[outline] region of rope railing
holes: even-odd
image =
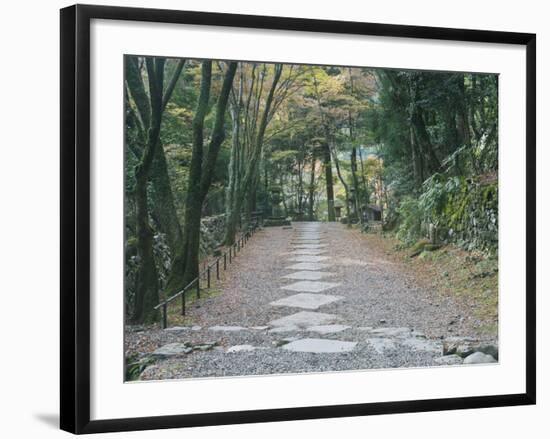
[[[160,308],[162,311],[162,329],[168,328],[168,305],[179,297],[181,297],[181,315],[186,315],[186,292],[194,288],[196,289],[196,298],[200,300],[201,279],[205,280],[207,289],[211,289],[211,278],[214,271],[216,279],[220,281],[220,273],[223,266],[223,271],[227,270],[229,266],[248,241],[260,227],[260,217],[255,217],[250,227],[240,235],[233,245],[229,246],[227,250],[221,255],[216,258],[212,263],[206,265],[194,280],[193,280],[181,290],[171,296],[154,307],[155,311]]]

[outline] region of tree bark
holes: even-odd
[[[349,203],[350,202],[349,197],[349,189],[348,185],[342,175],[340,170],[338,157],[335,151],[331,151],[333,156],[336,169],[338,178],[344,187],[345,191],[345,201],[347,221],[347,227],[351,227],[351,223]]]
[[[270,118],[270,112],[272,111],[273,97],[282,72],[282,65],[276,63],[272,83],[266,100],[265,105],[259,124],[258,130],[256,135],[252,134],[256,125],[257,111],[253,111],[255,115],[250,115],[248,110],[250,103],[250,99],[247,101],[245,115],[245,125],[247,129],[248,142],[252,149],[250,156],[244,167],[244,173],[237,188],[231,217],[227,219],[226,228],[226,245],[234,240],[235,235],[227,236],[231,230],[236,230],[236,226],[240,218],[242,207],[246,200],[252,186],[256,181],[259,163],[263,147],[263,143],[266,129]],[[258,90],[255,108],[259,109],[259,100],[261,96],[261,90]],[[260,89],[262,86],[262,81],[260,81]]]
[[[335,221],[336,219],[334,204],[334,196],[333,181],[332,168],[330,148],[327,140],[323,144],[323,160],[325,173],[327,200],[328,217],[328,221]]]
[[[160,143],[155,150],[150,172],[150,178],[154,188],[153,197],[153,204],[155,212],[155,217],[160,231],[166,234],[167,242],[173,258],[181,241],[182,235],[174,200],[163,147]],[[139,160],[143,151],[147,132],[149,128],[151,107],[137,63],[137,57],[125,56],[126,80],[127,88],[136,106],[135,117],[139,125],[139,131],[143,136],[138,147],[134,145],[132,150]],[[167,87],[162,100],[162,110],[164,111],[180,76],[186,61],[179,60],[171,79]]]
[[[308,220],[313,222],[314,218],[314,193],[315,175],[316,159],[314,151],[312,149],[312,154],[310,174],[310,178],[308,192]]]
[[[199,265],[200,229],[202,207],[212,181],[215,166],[220,147],[225,137],[225,114],[234,76],[236,71],[237,63],[233,62],[229,63],[216,105],[216,111],[213,129],[206,157],[204,153],[204,123],[208,110],[212,73],[212,61],[203,61],[201,69],[201,82],[198,102],[193,123],[193,144],[188,183],[185,212],[182,248],[178,255],[178,269],[172,271],[169,277],[166,288],[169,294],[173,293],[186,286],[199,276]]]
[[[237,196],[236,190],[239,183],[239,155],[241,147],[240,138],[242,98],[244,82],[243,72],[241,71],[240,83],[238,96],[233,101],[231,107],[232,131],[232,145],[229,165],[228,166],[228,174],[229,178],[228,185],[226,192],[226,213],[225,217],[226,225],[224,239],[224,243],[228,246],[234,245],[237,226],[237,215],[240,213],[235,211],[235,200]]]
[[[150,323],[158,320],[159,314],[153,308],[158,302],[158,279],[153,250],[153,232],[148,220],[147,197],[147,182],[153,159],[159,140],[162,111],[162,96],[164,73],[164,59],[146,58],[149,81],[151,108],[151,119],[147,142],[141,159],[135,170],[136,182],[135,192],[137,217],[136,221],[137,227],[137,249],[140,262],[137,277],[136,303],[134,309],[134,318],[137,322]]]

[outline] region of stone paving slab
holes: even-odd
[[[386,350],[393,349],[396,347],[395,341],[391,339],[387,338],[372,338],[366,340],[369,345],[379,354],[384,354]]]
[[[182,354],[186,354],[194,350],[193,348],[183,343],[170,343],[165,345],[164,345],[154,351],[152,355],[163,357],[168,357]]]
[[[289,260],[299,262],[318,262],[325,261],[331,259],[331,257],[327,256],[317,256],[307,255],[303,255],[301,256],[297,256],[289,259]]]
[[[301,293],[295,295],[284,298],[270,303],[270,305],[275,306],[279,306],[294,307],[314,310],[326,304],[334,302],[343,298],[344,297],[338,296],[320,294]]]
[[[298,271],[282,277],[282,278],[301,280],[308,280],[313,281],[323,279],[323,278],[332,276],[336,273],[327,272],[311,271]]]
[[[229,353],[248,352],[255,350],[255,347],[251,345],[247,344],[243,345],[236,345],[229,348],[228,348],[226,352]]]
[[[353,350],[357,344],[357,342],[351,342],[334,340],[320,339],[315,339],[312,338],[308,339],[302,339],[291,342],[282,346],[282,349],[297,352],[322,353],[336,353],[349,352]]]
[[[305,242],[314,241],[320,241],[325,239],[325,237],[323,236],[305,236],[307,237],[301,236],[295,236],[293,237],[292,237],[291,241],[295,242],[300,241],[307,241]]]
[[[413,330],[409,328],[405,327],[387,327],[385,328],[375,328],[369,331],[372,335],[376,336],[387,337],[409,337],[413,335]]]
[[[419,338],[407,338],[399,340],[400,343],[414,350],[430,352],[443,354],[443,350],[442,343],[438,343],[433,341],[428,340]]]
[[[270,322],[269,324],[274,327],[290,327],[303,328],[325,324],[334,322],[337,318],[335,315],[317,312],[306,311],[302,311],[297,313],[280,318]]]
[[[299,327],[295,325],[291,325],[287,326],[281,326],[273,328],[268,331],[270,334],[274,334],[291,332],[295,332],[300,330],[300,327]]]
[[[314,293],[319,293],[328,289],[333,288],[339,285],[339,283],[332,282],[312,281],[299,281],[292,284],[281,287],[282,289],[294,291]]]
[[[330,325],[319,325],[306,328],[307,331],[320,333],[321,334],[329,334],[338,333],[351,328],[351,326],[334,324]]]
[[[324,247],[327,247],[327,244],[295,244],[294,243],[293,248],[298,249],[320,249]]]
[[[324,253],[327,253],[327,250],[317,249],[296,249],[298,250],[294,250],[289,254],[298,255],[320,255]]]
[[[212,326],[214,327],[210,327],[209,330],[214,331],[220,331],[233,332],[237,331],[246,330],[247,328],[239,326]]]
[[[319,270],[330,267],[330,264],[322,263],[315,263],[301,262],[303,263],[299,263],[286,267],[285,268],[285,269],[290,270],[312,270],[314,271]]]

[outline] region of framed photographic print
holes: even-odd
[[[535,404],[535,38],[533,34],[210,13],[78,5],[61,10],[61,428],[74,433],[85,433]]]

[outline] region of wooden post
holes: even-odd
[[[164,303],[162,308],[163,310],[163,316],[162,325],[163,329],[166,329],[167,327],[167,305],[168,304]]]
[[[232,247],[230,247],[229,250],[229,264],[233,263],[232,262]]]
[[[183,317],[186,313],[185,293],[185,291],[184,291],[181,296],[182,296],[181,303],[181,315],[183,315]]]
[[[207,288],[210,289],[211,283],[211,269],[210,264],[207,269]]]
[[[223,257],[224,259],[224,272],[227,268],[227,253],[224,253]]]
[[[218,258],[216,261],[216,277],[218,281],[220,278],[220,272],[219,263],[220,259]]]
[[[200,277],[199,275],[196,279],[196,292],[197,298],[200,298]]]

